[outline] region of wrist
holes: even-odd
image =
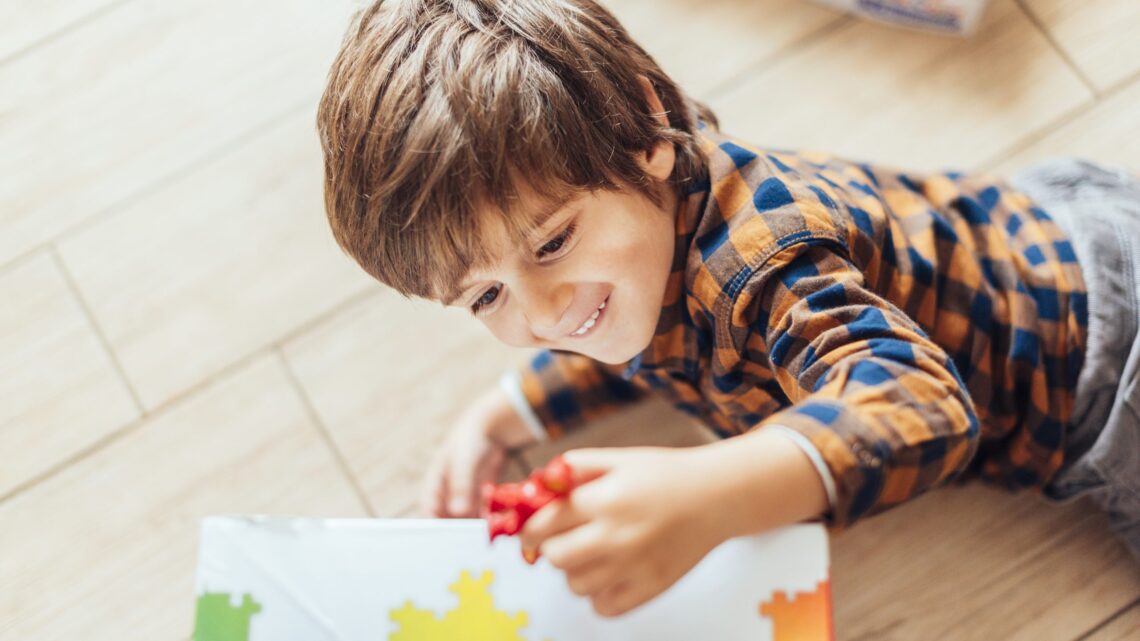
[[[753,534],[791,524],[820,518],[829,507],[827,493],[819,472],[802,448],[781,431],[761,429],[704,446],[705,469],[713,492],[708,501],[715,508],[721,535],[726,539]]]
[[[481,398],[476,408],[478,419],[485,427],[485,434],[489,439],[506,448],[513,449],[537,443],[538,439],[516,410],[503,388],[497,385]]]

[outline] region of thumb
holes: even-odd
[[[612,469],[626,454],[618,448],[584,448],[565,452],[562,457],[569,466],[571,471],[572,485],[580,485],[586,483],[602,476]]]
[[[461,518],[471,516],[475,507],[476,478],[478,465],[477,453],[465,448],[454,454],[449,463],[447,509],[449,516]]]

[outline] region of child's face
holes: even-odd
[[[579,353],[605,363],[616,364],[628,361],[648,346],[656,329],[673,261],[677,196],[667,182],[677,160],[672,142],[660,141],[637,158],[641,169],[660,187],[660,205],[632,188],[581,193],[551,209],[537,194],[523,192],[523,203],[533,211],[553,211],[530,243],[520,247],[510,242],[504,229],[490,229],[493,260],[491,269],[467,273],[459,298],[449,304],[469,307],[500,341],[512,346],[556,349]],[[665,110],[647,78],[640,79],[651,112],[662,126],[669,126]]]
[[[631,190],[584,192],[557,208],[530,244],[520,247],[510,245],[503,230],[493,230],[494,268],[469,273],[463,282],[463,294],[450,304],[469,307],[500,341],[512,346],[546,348],[576,352],[606,363],[625,363],[646,347],[654,335],[671,269],[674,249],[677,199],[670,188],[659,206],[643,194]],[[668,170],[672,169],[672,146],[658,151],[668,156]],[[653,168],[655,151],[647,154],[647,168]],[[582,331],[593,317],[594,325]]]

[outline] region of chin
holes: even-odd
[[[654,332],[650,331],[642,338],[637,336],[637,340],[629,341],[622,341],[622,344],[616,349],[606,349],[594,350],[600,353],[592,354],[585,354],[596,360],[608,364],[615,365],[625,363],[631,360],[647,348],[652,340]],[[633,348],[628,346],[633,344]]]

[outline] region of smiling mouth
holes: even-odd
[[[568,335],[569,337],[578,338],[585,336],[591,333],[593,328],[599,323],[601,319],[608,300],[608,295],[591,316],[575,331]]]

